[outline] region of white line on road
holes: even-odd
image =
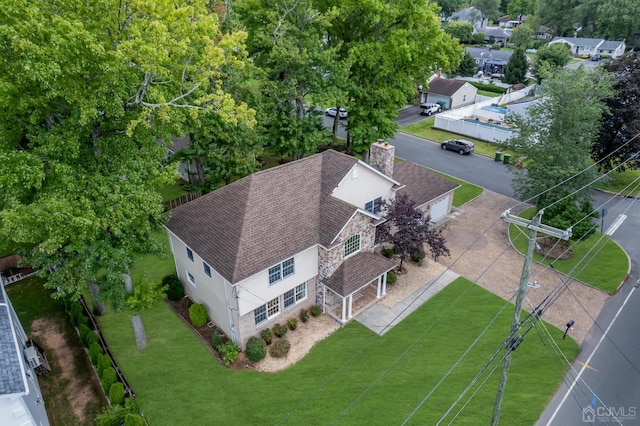
[[[605,232],[605,235],[611,236],[619,227],[624,221],[627,217],[627,215],[622,214],[621,213]]]
[[[621,312],[627,303],[633,293],[637,288],[634,286],[622,304],[609,325],[605,331],[590,355],[583,365],[581,369],[569,388],[546,425],[549,426],[572,391],[575,385],[580,378],[586,367],[590,362],[592,358],[605,338]]]

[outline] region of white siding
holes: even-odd
[[[11,396],[0,398],[0,424],[4,426],[24,426],[39,425],[32,416],[22,396]]]
[[[353,170],[349,172],[332,194],[335,197],[358,207],[364,209],[366,203],[375,199],[381,197],[385,200],[391,199],[394,193],[392,191],[393,183],[381,175],[373,171],[361,164],[358,164],[353,167],[358,169],[356,174]]]

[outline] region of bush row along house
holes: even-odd
[[[404,191],[435,221],[450,213],[455,184],[416,164],[404,161],[394,165],[394,147],[380,141],[371,145],[371,165],[353,157],[331,150],[253,174],[172,210],[172,216],[166,225],[178,275],[190,299],[207,306],[209,318],[243,349],[249,337],[256,335],[263,329],[298,315],[301,310],[316,304],[343,325],[362,308],[364,299],[376,300],[386,295],[386,273],[397,267],[395,263],[376,253],[376,226],[383,222],[383,203]]]

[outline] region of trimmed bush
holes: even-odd
[[[321,314],[322,316],[322,310],[319,306],[315,305],[309,309],[310,314],[314,317],[319,317]]]
[[[89,322],[89,320],[87,316],[81,313],[78,318],[78,327],[82,326],[83,325],[88,326]]]
[[[386,248],[383,247],[381,253],[384,256],[388,258],[391,258],[396,252],[394,247]]]
[[[283,337],[287,332],[287,327],[278,323],[274,325],[272,330],[274,335],[278,337]]]
[[[272,341],[273,337],[273,334],[271,330],[272,329],[266,328],[262,330],[261,329],[260,335],[267,345],[270,345]]]
[[[125,419],[124,426],[143,426],[145,425],[144,421],[140,415],[138,414],[130,413],[126,415]]]
[[[189,307],[189,317],[191,322],[193,326],[197,328],[205,326],[207,322],[207,310],[205,305],[196,303]]]
[[[212,345],[215,349],[216,348],[222,344],[222,338],[221,334],[216,331],[214,331],[212,335]]]
[[[89,350],[89,355],[91,362],[96,367],[99,359],[99,356],[103,354],[104,353],[102,348],[100,344],[96,342],[95,342],[90,345]]]
[[[387,284],[393,285],[397,280],[397,276],[396,275],[393,271],[389,271],[387,274]]]
[[[218,346],[217,348],[220,352],[226,365],[229,365],[236,361],[239,353],[239,349],[237,345],[232,341],[227,341],[227,342]]]
[[[85,337],[86,346],[90,348],[93,343],[99,343],[100,339],[98,335],[95,331],[91,330]]]
[[[169,300],[175,302],[181,300],[185,296],[185,292],[182,283],[178,277],[174,274],[167,276],[163,278],[162,283],[163,286],[166,286],[167,290],[166,295]]]
[[[257,362],[263,359],[266,355],[266,344],[263,339],[253,336],[248,339],[246,346],[245,354],[249,360],[253,362]]]
[[[109,390],[109,399],[112,405],[121,405],[124,401],[125,396],[124,395],[124,387],[123,383],[119,382],[114,382],[111,386]]]
[[[285,357],[288,353],[290,349],[290,344],[288,340],[284,339],[278,339],[270,346],[269,351],[270,355],[276,358],[280,358]]]
[[[94,332],[86,325],[82,324],[78,327],[79,336],[81,341],[85,347],[88,347],[87,342],[87,337],[90,333]]]
[[[293,318],[287,321],[287,325],[289,329],[293,331],[294,330],[297,328],[297,319]]]
[[[423,253],[411,253],[410,256],[411,260],[421,266],[424,258],[425,258],[425,254]]]
[[[102,386],[105,392],[107,394],[112,384],[116,382],[117,375],[115,369],[110,366],[103,370],[102,374],[100,378]]]
[[[78,320],[81,315],[83,315],[82,311],[82,307],[77,303],[72,303],[69,313],[72,322],[74,326],[78,327]]]
[[[302,322],[305,323],[308,321],[309,317],[309,311],[305,309],[302,309],[300,312],[299,317]]]
[[[99,378],[101,376],[105,368],[110,367],[112,367],[112,361],[110,356],[104,353],[101,353],[98,357],[98,361],[96,367],[98,374]]]

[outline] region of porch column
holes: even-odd
[[[381,286],[382,276],[379,276],[377,279],[377,290],[376,297],[378,300],[381,296]]]
[[[343,324],[344,323],[346,322],[346,306],[347,300],[344,298],[342,298],[342,314],[341,318]]]
[[[349,319],[352,318],[352,295],[351,293],[348,297],[348,317]]]
[[[382,294],[383,296],[386,295],[386,288],[387,278],[387,274],[385,273],[382,278]]]

